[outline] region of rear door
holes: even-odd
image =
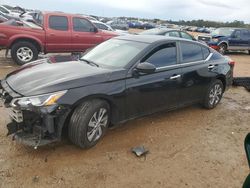
[[[209,66],[217,66],[215,65],[211,65],[207,64],[205,60],[210,57],[210,52],[208,48],[202,45],[197,44],[188,42],[183,41],[179,43],[180,47],[181,60],[182,72],[182,82],[180,96],[180,103],[183,105],[189,104],[202,99],[204,96],[208,86],[211,81],[212,77]]]
[[[132,71],[128,75],[126,80],[127,96],[126,104],[127,108],[126,108],[128,116],[129,117],[148,114],[165,109],[176,107],[179,103],[180,85],[181,73],[181,69],[178,64],[178,58],[176,44],[175,42],[171,42],[156,47],[141,60],[141,62],[146,62],[156,65],[156,71],[151,74],[140,74],[140,76],[136,77],[133,76]]]
[[[248,30],[237,30],[231,35],[233,36],[229,38],[229,45],[228,49],[231,50],[246,50],[248,47],[248,40],[246,36],[244,35],[248,34],[245,32]]]
[[[63,52],[72,51],[71,46],[71,33],[69,25],[70,25],[70,21],[68,17],[67,16],[49,15],[48,19],[47,20],[47,27],[48,25],[46,32],[46,51],[49,52]]]
[[[243,30],[242,33],[243,44],[245,49],[248,50],[250,50],[250,30]]]
[[[73,49],[77,51],[84,51],[89,48],[93,47],[102,42],[103,42],[103,38],[100,34],[98,30],[97,31],[92,23],[86,19],[81,17],[73,17],[72,23],[73,23],[72,42]]]

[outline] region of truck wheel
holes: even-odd
[[[220,44],[219,47],[219,52],[223,55],[225,55],[227,50],[227,45],[225,44]]]
[[[215,108],[220,101],[223,95],[224,89],[223,83],[219,80],[215,80],[217,81],[212,82],[209,87],[207,91],[203,105],[205,108],[210,109],[211,109]]]
[[[22,65],[27,63],[38,59],[38,51],[35,45],[29,42],[23,41],[21,41],[14,44],[11,49],[11,56],[14,61],[19,65]]]
[[[96,100],[87,101],[78,106],[74,111],[72,115],[69,123],[68,132],[69,139],[75,144],[85,149],[85,148],[89,148],[93,146],[103,137],[107,130],[109,124],[110,118],[110,108],[107,102],[106,102],[102,100],[94,99]]]

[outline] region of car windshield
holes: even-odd
[[[96,64],[101,65],[117,67],[121,68],[126,66],[130,61],[144,49],[147,45],[146,43],[131,41],[115,39],[111,39],[105,42],[104,42],[97,46],[82,57],[81,59],[96,63]]]
[[[234,31],[234,29],[232,28],[219,28],[215,30],[211,33],[213,37],[215,35],[224,36],[230,36]]]

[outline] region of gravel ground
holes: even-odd
[[[4,110],[0,107],[0,187],[6,188],[11,187],[88,187],[137,187],[156,187],[173,188],[177,187],[208,188],[240,188],[249,171],[245,157],[243,143],[245,135],[250,131],[250,93],[240,87],[234,87],[225,93],[223,99],[215,110],[206,110],[197,105],[169,112],[164,112],[128,122],[117,128],[109,131],[102,141],[93,148],[88,150],[82,150],[65,140],[60,143],[38,148],[38,150],[12,142],[10,137],[6,137],[7,130],[5,126],[9,119]],[[250,76],[250,56],[242,53],[229,55],[237,62],[235,69],[235,76]],[[11,60],[5,59],[1,50],[0,55],[0,78],[4,77],[7,73],[18,68]],[[137,158],[130,152],[131,148],[142,144],[151,151],[146,158]]]

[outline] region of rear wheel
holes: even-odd
[[[110,118],[110,109],[108,103],[102,100],[96,99],[95,100],[87,101],[78,106],[73,113],[70,120],[69,125],[69,139],[75,144],[81,147],[82,148],[89,148],[95,145],[104,135],[105,134],[109,124]]]
[[[206,94],[203,106],[208,109],[212,109],[216,107],[220,101],[223,95],[224,89],[223,83],[219,80],[215,80],[217,81],[212,82],[209,87]]]
[[[223,43],[224,44],[220,44],[219,47],[219,52],[223,55],[225,55],[227,51],[227,45]]]
[[[11,49],[11,56],[14,61],[19,65],[22,65],[35,60],[38,59],[38,51],[35,45],[30,42],[25,41],[21,41],[14,44]]]

